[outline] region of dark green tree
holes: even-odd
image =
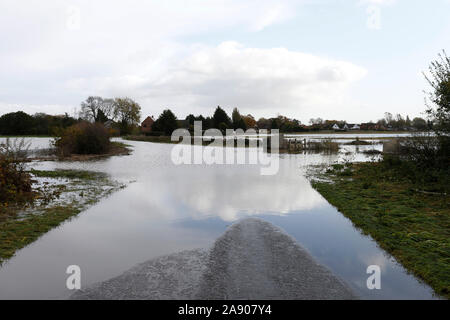
[[[223,129],[225,125],[226,127],[226,129],[232,127],[231,119],[230,118],[224,110],[218,106],[215,111],[213,117],[213,124],[215,128],[219,128],[219,130],[221,126]]]
[[[247,128],[247,126],[243,118],[239,112],[240,111],[236,108],[234,108],[232,114],[232,121],[233,129],[241,129],[246,130]]]
[[[415,117],[412,122],[412,126],[416,129],[420,131],[427,130],[428,124],[427,126],[427,121],[424,119],[419,117]]]
[[[163,132],[167,135],[171,135],[173,131],[177,129],[178,127],[177,119],[173,112],[169,109],[165,109],[160,115],[153,125],[153,131],[156,131]]]
[[[19,112],[9,113],[4,115],[0,117],[0,134],[7,135],[22,135],[33,134],[34,118],[26,113],[22,111],[17,111]]]
[[[194,121],[195,123],[196,118],[193,114],[189,114],[185,119],[187,122],[188,120],[189,125],[194,125]]]
[[[97,122],[104,123],[109,120],[108,118],[102,110],[100,110],[102,109],[98,110],[97,116],[95,120]]]

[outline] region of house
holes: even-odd
[[[152,131],[152,126],[154,122],[154,121],[153,117],[148,116],[141,124],[141,132],[144,133],[148,133]]]
[[[361,129],[360,126],[361,125],[355,124],[350,124],[347,126],[351,129],[349,130],[359,130]]]
[[[362,123],[360,126],[361,130],[377,130],[377,125],[374,123],[370,122],[368,123]]]
[[[332,129],[337,131],[341,130],[338,124],[334,124],[332,128]]]

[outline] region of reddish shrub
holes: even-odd
[[[65,129],[60,133],[60,137],[55,139],[54,143],[60,156],[68,156],[72,154],[103,154],[109,151],[111,144],[109,139],[110,137],[108,129],[99,123],[82,122]]]

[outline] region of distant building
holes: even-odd
[[[348,126],[350,130],[359,130],[361,129],[360,125],[356,124],[349,124]]]
[[[377,125],[374,123],[370,122],[368,123],[362,123],[360,126],[361,130],[377,130]]]
[[[153,117],[148,116],[141,124],[141,132],[144,133],[148,133],[152,131],[152,128],[154,121]]]
[[[332,129],[337,131],[341,130],[338,124],[334,124],[332,128]]]

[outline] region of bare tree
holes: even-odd
[[[109,119],[113,119],[115,112],[115,103],[114,99],[104,99],[98,96],[91,96],[81,103],[81,108],[80,117],[86,120],[98,122],[99,121],[103,122]]]
[[[426,79],[433,91],[425,92],[427,94],[426,103],[428,108],[427,111],[428,116],[435,122],[434,130],[436,134],[450,134],[450,56],[449,58],[444,50],[443,53],[438,55],[439,58],[431,63],[429,67],[429,75],[423,73]]]

